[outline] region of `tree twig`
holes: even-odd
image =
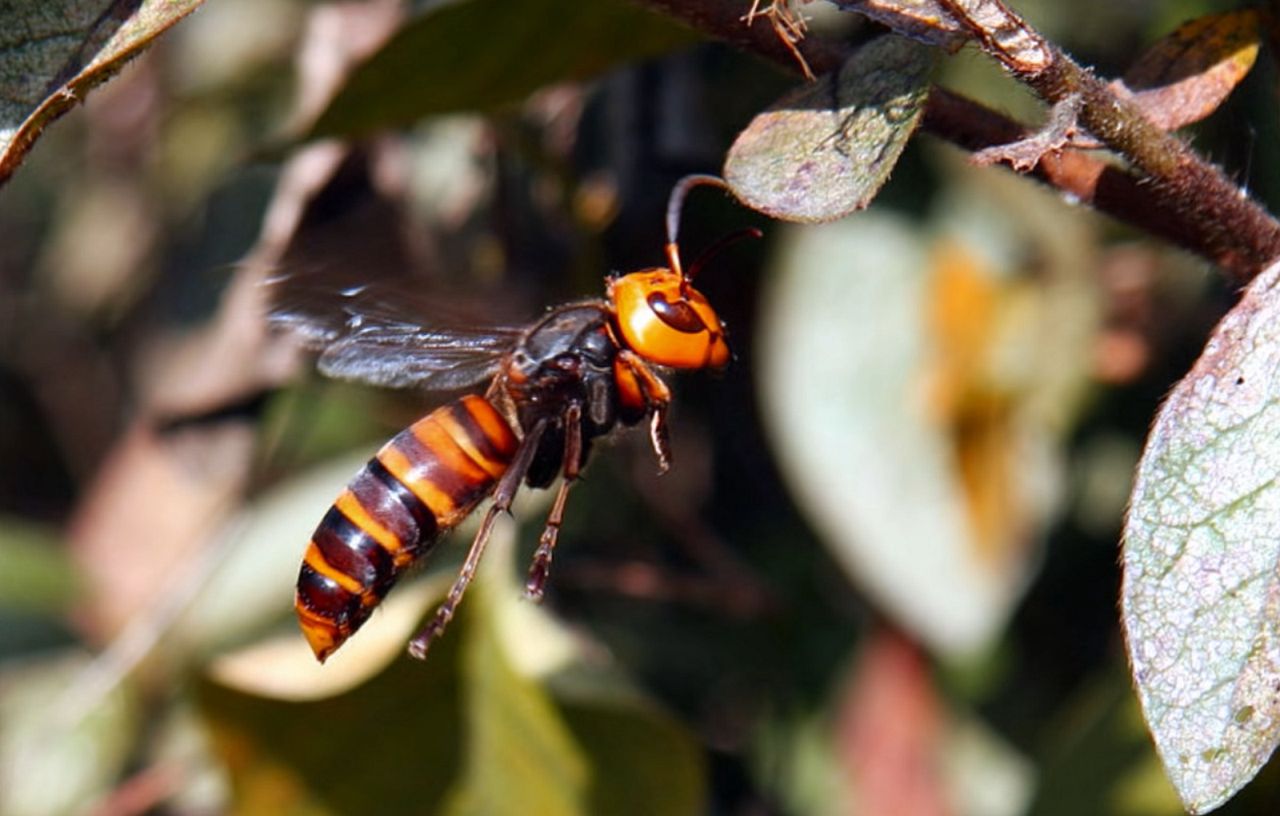
[[[1186,143],[1156,126],[1129,100],[1117,96],[1109,86],[1048,41],[999,0],[978,0],[987,12],[981,21],[969,12],[974,0],[939,0],[949,11],[973,33],[976,40],[1015,76],[1052,104],[1078,97],[1080,121],[1090,133],[1139,169],[1154,197],[1204,243],[1201,253],[1217,262],[1239,282],[1246,282],[1280,255],[1280,224],[1218,169],[1195,153]]]
[[[1133,163],[1140,173],[1125,170],[1071,148],[1045,154],[1030,172],[1033,177],[1113,217],[1217,263],[1234,282],[1246,283],[1280,253],[1280,223],[1182,142],[1148,122],[1134,106],[1118,99],[1101,81],[1076,64],[1010,13],[1005,23],[1024,26],[1017,37],[1001,38],[975,33],[975,37],[1051,104],[1077,93],[1081,96],[1081,121],[1092,134]],[[781,42],[769,24],[745,25],[743,0],[635,0],[643,5],[679,20],[704,33],[797,72],[797,62],[788,45]],[[936,87],[931,90],[922,126],[927,132],[974,152],[1024,139],[1035,130],[958,94]],[[811,35],[795,45],[815,74],[835,70],[849,53],[847,47]],[[957,0],[941,0],[954,10]]]
[[[1212,254],[1213,236],[1204,234],[1216,232],[1216,225],[1207,225],[1200,219],[1188,219],[1164,197],[1152,193],[1153,188],[1137,175],[1077,150],[1065,149],[1043,155],[1028,175],[1057,189],[1075,201],[1091,206],[1123,222],[1215,262],[1235,281],[1244,282],[1261,270],[1263,252],[1246,257],[1230,246],[1221,254]],[[934,88],[926,105],[923,128],[965,149],[976,152],[995,146],[1016,142],[1030,132],[1027,127],[972,100],[944,89]]]

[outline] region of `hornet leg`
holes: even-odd
[[[581,406],[575,403],[570,405],[564,416],[565,442],[563,477],[542,533],[529,570],[525,591],[528,598],[535,601],[541,601],[561,526],[565,505],[569,491],[578,478],[582,455]]]
[[[509,511],[513,499],[531,464],[540,439],[545,429],[545,421],[535,426],[523,439],[511,465],[498,482],[494,492],[493,503],[486,512],[461,569],[444,602],[440,605],[431,621],[414,636],[408,646],[409,654],[418,659],[424,659],[433,639],[443,631],[452,618],[458,605],[475,574],[498,514]]]
[[[618,356],[636,378],[644,395],[651,413],[650,422],[650,439],[659,467],[659,473],[667,473],[671,464],[671,456],[667,423],[667,412],[671,397],[670,389],[637,354],[628,350],[621,350]]]

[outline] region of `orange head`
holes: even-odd
[[[724,328],[715,312],[704,296],[692,287],[680,272],[669,268],[657,267],[628,274],[609,282],[607,296],[613,308],[622,341],[626,346],[649,362],[673,368],[688,369],[725,366],[730,357]]]
[[[729,361],[730,355],[723,324],[705,297],[691,285],[692,278],[705,261],[730,243],[747,235],[759,236],[759,230],[745,230],[728,236],[703,253],[686,272],[682,267],[676,237],[683,200],[693,186],[708,185],[729,189],[724,181],[713,176],[691,175],[680,180],[672,190],[667,212],[667,266],[642,270],[609,280],[607,296],[614,312],[621,341],[636,354],[657,365],[685,369],[722,367]]]

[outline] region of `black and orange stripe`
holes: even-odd
[[[490,493],[517,451],[519,440],[499,411],[481,396],[470,395],[440,407],[397,435],[355,476],[319,524],[309,543],[298,580],[295,606],[300,625],[317,658],[323,661],[363,624],[406,567],[429,552],[438,536],[460,522]]]

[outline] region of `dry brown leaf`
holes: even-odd
[[[1152,46],[1115,85],[1126,93],[1132,93],[1134,100],[1152,122],[1166,130],[1173,130],[1203,119],[1216,110],[1254,65],[1262,38],[1262,15],[1258,9],[1244,9],[1220,14],[1209,15],[1187,22]]]

